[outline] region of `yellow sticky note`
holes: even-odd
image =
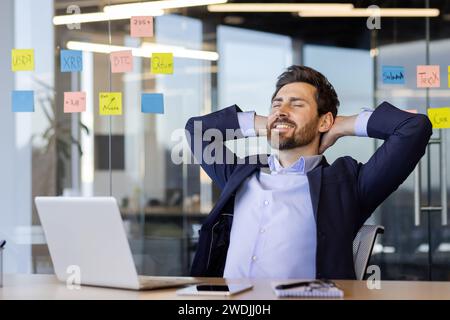
[[[122,93],[120,92],[101,92],[99,95],[99,114],[102,115],[122,115]]]
[[[173,54],[171,53],[154,53],[152,54],[151,63],[151,73],[156,74],[173,74]]]
[[[428,109],[428,116],[432,124],[433,128],[439,128],[441,129],[446,128],[450,128],[450,107],[445,107],[443,108],[432,108]]]
[[[33,71],[34,69],[34,50],[32,49],[14,49],[12,50],[11,59],[11,65],[12,71],[16,72],[17,71]]]
[[[448,86],[450,89],[450,66],[448,66]]]

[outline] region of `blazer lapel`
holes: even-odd
[[[223,207],[231,197],[235,195],[237,190],[244,180],[255,172],[261,168],[268,166],[265,160],[265,155],[260,155],[260,160],[262,157],[262,161],[256,160],[250,164],[243,165],[242,167],[237,169],[231,176],[222,192],[222,193],[210,215],[207,218],[203,224],[211,224],[216,220],[220,213]]]
[[[318,208],[320,196],[322,180],[322,173],[323,167],[328,166],[328,164],[324,156],[323,158],[319,165],[314,169],[307,173],[308,181],[309,181],[310,193],[313,210],[314,216],[317,224],[317,222]]]
[[[235,171],[230,178],[224,190],[223,194],[223,198],[227,198],[231,195],[235,193],[238,188],[245,179],[251,175],[256,171],[265,167],[268,167],[268,155],[264,154],[257,154],[259,155],[254,155],[247,158],[248,163]]]

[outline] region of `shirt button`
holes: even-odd
[[[264,204],[266,207],[269,203],[269,201],[267,200],[266,201],[265,199]]]
[[[260,233],[264,233],[266,231],[263,227],[261,230],[260,228]]]
[[[257,257],[256,256],[252,256],[252,261],[256,261],[257,259]]]

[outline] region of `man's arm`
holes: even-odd
[[[401,110],[384,101],[370,116],[367,125],[367,133],[369,137],[385,140],[383,145],[379,147],[366,164],[359,163],[356,168],[358,177],[358,184],[357,189],[361,211],[361,223],[363,223],[378,206],[406,180],[424,154],[429,140],[432,134],[432,126],[429,120],[425,115],[409,113]],[[355,135],[355,122],[358,116],[336,117],[335,123],[328,133],[324,135],[320,149],[322,152],[341,137]]]
[[[227,108],[202,116],[190,118],[185,125],[187,139],[194,157],[209,176],[222,190],[237,164],[238,160],[236,155],[223,144],[228,139],[235,139],[244,137],[240,129],[238,115],[242,111],[238,106],[234,105]]]
[[[359,115],[354,115],[352,116],[337,116],[334,121],[334,123],[330,130],[323,135],[319,149],[319,154],[323,154],[324,151],[333,145],[340,138],[346,136],[355,136],[355,129],[356,121]]]

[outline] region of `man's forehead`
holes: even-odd
[[[275,99],[280,97],[286,99],[292,98],[296,98],[305,99],[310,97],[315,94],[316,90],[317,89],[313,86],[307,83],[303,82],[294,82],[296,83],[291,83],[284,86],[278,91],[276,97],[275,95]]]

